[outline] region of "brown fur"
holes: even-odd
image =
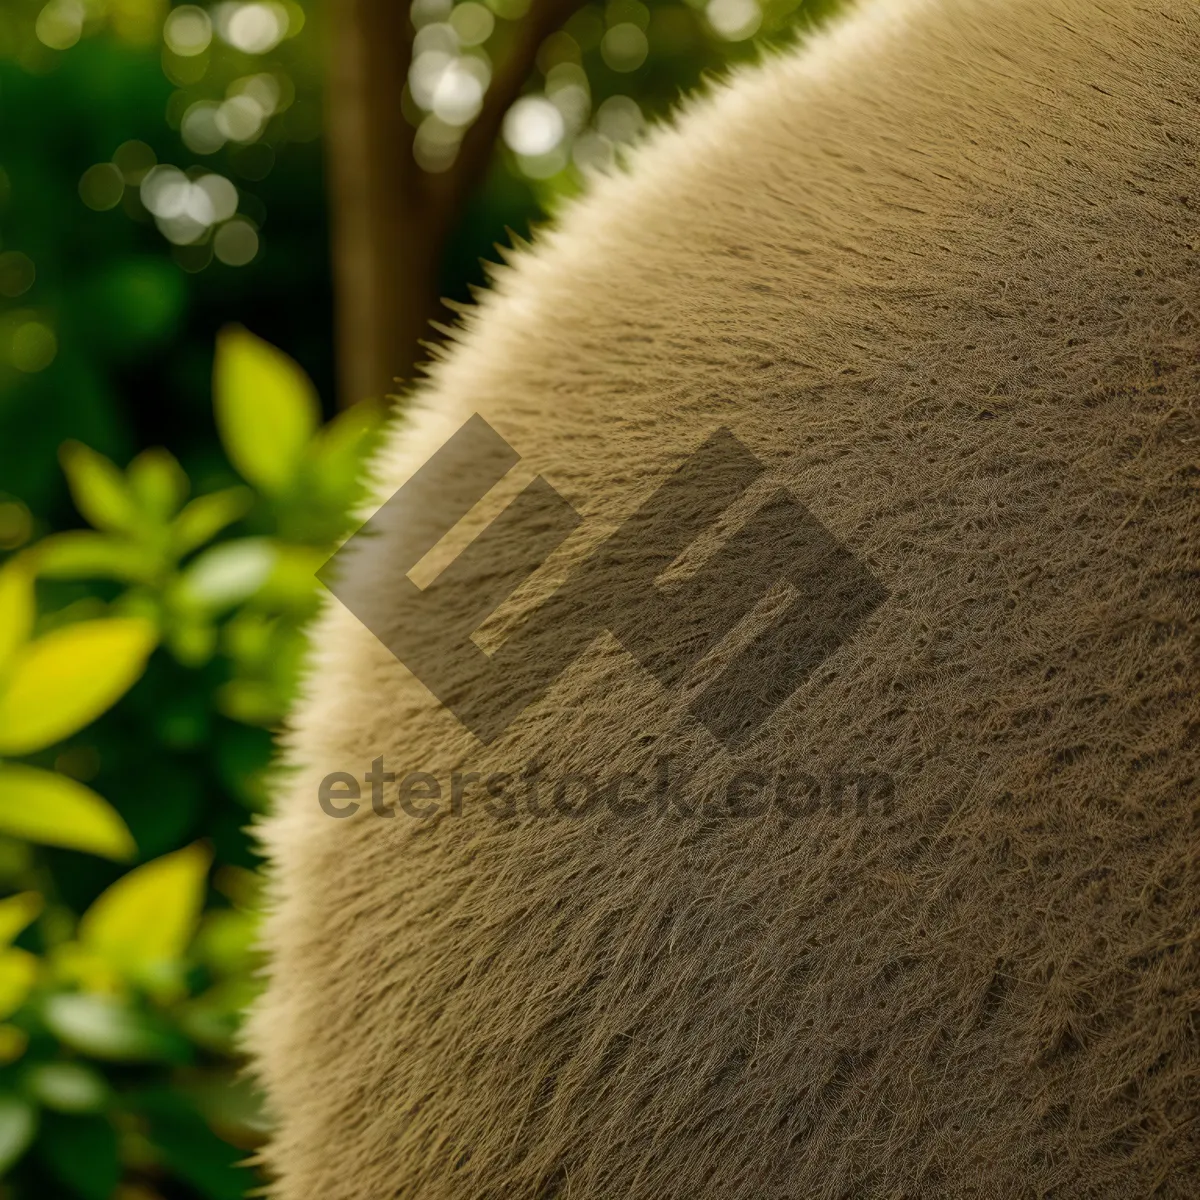
[[[277,1198],[489,1197],[1180,1197],[1200,1195],[1200,894],[1198,877],[1200,570],[1200,4],[1184,0],[881,0],[694,106],[621,176],[604,180],[498,279],[376,464],[382,500],[477,410],[523,455],[520,483],[540,471],[586,518],[572,538],[487,628],[489,646],[718,425],[727,425],[886,584],[891,596],[777,713],[751,748],[732,756],[605,636],[494,744],[484,749],[335,601],[316,628],[308,690],[288,740],[289,775],[264,836],[271,860],[270,985],[250,1036],[279,1124],[268,1153]],[[538,756],[548,771],[638,769],[669,749],[707,795],[740,768],[881,769],[896,778],[894,809],[734,821],[679,815],[494,820],[469,799],[462,817],[330,820],[317,805],[317,782],[331,770],[362,774],[379,755],[391,771],[505,770]],[[358,588],[386,598],[397,570],[377,544],[349,569]]]

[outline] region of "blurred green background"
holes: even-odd
[[[317,587],[312,574],[347,530],[361,462],[408,377],[439,294],[465,302],[510,229],[523,236],[597,170],[618,169],[625,148],[704,76],[786,37],[831,6],[792,0],[573,3],[568,0],[238,1],[172,6],[160,0],[0,0],[0,1180],[0,1197],[234,1198],[259,1185],[252,1159],[270,1124],[237,1053],[239,1015],[256,994],[256,851],[250,825],[265,806],[272,739],[292,696]],[[359,46],[382,48],[348,88],[326,87],[332,57]],[[361,313],[381,314],[374,346],[364,344]],[[384,382],[364,371],[372,356],[390,366]]]

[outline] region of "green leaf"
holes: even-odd
[[[218,711],[232,720],[246,724],[267,727],[274,725],[280,720],[287,705],[286,701],[270,684],[251,680],[230,680],[217,689],[215,696]]]
[[[104,1107],[110,1095],[108,1086],[103,1076],[93,1068],[82,1062],[43,1062],[31,1068],[25,1075],[26,1090],[46,1107],[62,1113],[79,1113],[96,1111]]]
[[[174,1010],[181,1029],[196,1043],[225,1056],[236,1053],[239,1035],[243,1028],[245,1016],[262,992],[262,982],[259,976],[242,976],[224,980]]]
[[[63,775],[17,764],[0,764],[0,833],[41,844],[55,845],[87,852],[125,862],[136,853],[136,846],[122,818],[104,799],[82,784]]]
[[[132,583],[150,582],[162,571],[165,565],[160,555],[139,544],[89,530],[78,530],[48,536],[31,549],[29,556],[39,576],[54,579],[106,578]]]
[[[0,952],[0,1020],[5,1020],[21,1007],[34,987],[39,971],[39,960],[35,955],[22,949],[11,947]]]
[[[135,868],[104,891],[79,920],[79,942],[132,979],[151,984],[162,978],[164,970],[179,962],[194,935],[205,896],[206,879],[211,857],[207,848],[198,843]]]
[[[363,451],[383,426],[386,410],[376,401],[364,400],[350,406],[336,416],[321,429],[314,445],[314,455],[323,465],[331,466],[338,462],[348,468],[359,466]]]
[[[260,924],[258,914],[230,908],[212,910],[205,915],[196,942],[196,958],[219,976],[249,974],[257,958]]]
[[[43,899],[38,893],[26,891],[0,901],[0,947],[7,947],[41,912],[44,904]]]
[[[187,1044],[162,1021],[116,997],[79,994],[60,994],[47,998],[42,1010],[43,1020],[53,1034],[73,1049],[101,1060],[136,1062],[186,1060],[189,1055]]]
[[[113,532],[133,533],[141,523],[135,499],[123,474],[109,459],[79,442],[69,440],[60,448],[60,458],[76,508],[95,528]]]
[[[385,417],[382,407],[371,401],[362,401],[343,411],[320,430],[310,447],[310,480],[322,499],[331,506],[345,507],[356,499],[366,458],[377,442]]]
[[[179,579],[175,599],[191,608],[213,611],[234,606],[254,595],[269,579],[279,558],[279,548],[268,538],[243,538],[220,543],[203,552],[188,565]]]
[[[280,544],[269,578],[265,581],[260,598],[264,603],[302,612],[315,610],[318,600],[317,573],[328,558],[327,550],[302,545]]]
[[[25,646],[14,660],[6,689],[0,695],[0,754],[27,754],[57,742],[85,726],[112,706],[142,674],[158,635],[152,623],[135,617],[85,621],[59,629]]]
[[[211,622],[202,618],[194,620],[181,617],[167,628],[165,639],[168,648],[180,664],[194,669],[202,666],[212,658],[217,646],[217,628]]]
[[[19,1097],[9,1094],[0,1096],[0,1178],[22,1157],[34,1137],[37,1125],[36,1110],[29,1102]]]
[[[0,570],[0,678],[4,674],[19,649],[28,639],[32,631],[35,615],[35,601],[32,578],[23,561],[13,561]]]
[[[141,452],[129,465],[126,473],[133,496],[142,510],[157,522],[166,521],[178,512],[190,489],[188,477],[174,456],[164,448],[152,447]]]
[[[218,336],[214,372],[215,419],[227,455],[245,480],[269,492],[278,493],[292,481],[320,420],[320,405],[314,387],[302,369],[286,354],[238,326],[227,327]]]
[[[186,505],[174,523],[172,531],[176,550],[180,555],[188,553],[209,541],[218,533],[247,514],[254,503],[253,491],[241,486],[219,491],[198,497]]]
[[[12,1024],[0,1024],[0,1064],[6,1065],[16,1061],[24,1054],[28,1046],[28,1034],[24,1029]]]

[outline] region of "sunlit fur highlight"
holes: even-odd
[[[419,1198],[1141,1197],[1198,1195],[1200,661],[1200,4],[1186,0],[879,0],[696,103],[505,267],[396,426],[375,466],[377,503],[396,489],[471,413],[480,412],[523,456],[517,484],[540,472],[586,517],[576,534],[490,626],[494,640],[718,426],[727,425],[886,584],[891,596],[737,757],[722,748],[610,638],[603,638],[491,747],[480,747],[340,604],[330,601],[314,631],[307,688],[286,736],[275,812],[263,829],[270,867],[269,984],[248,1036],[277,1124],[265,1157],[279,1199]],[[882,769],[898,781],[894,810],[738,821],[682,817],[492,820],[469,801],[462,817],[330,819],[317,804],[318,781],[332,771],[491,770],[540,758],[548,770],[639,770],[665,748],[710,792],[739,768]],[[395,574],[378,545],[356,558],[349,575],[384,604]]]

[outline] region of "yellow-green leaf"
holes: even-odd
[[[194,619],[181,615],[166,628],[165,637],[166,646],[181,664],[194,669],[202,666],[210,660],[215,652],[218,638],[217,626],[202,617]]]
[[[320,419],[320,404],[314,388],[306,373],[286,354],[238,326],[229,326],[218,336],[214,369],[214,395],[216,419],[222,442],[232,464],[248,482],[270,492],[279,492],[292,481]]]
[[[106,1080],[94,1067],[78,1062],[42,1062],[26,1073],[25,1088],[45,1106],[58,1112],[77,1113],[96,1111],[103,1107],[110,1094]]]
[[[260,922],[258,914],[231,908],[222,908],[209,911],[202,921],[194,949],[197,958],[219,975],[248,974],[257,954]]]
[[[191,610],[215,611],[241,603],[257,592],[269,578],[279,556],[280,547],[268,538],[256,537],[230,540],[211,546],[190,562],[179,578],[172,599]]]
[[[152,447],[141,452],[129,465],[126,473],[133,496],[142,510],[157,521],[166,521],[178,511],[190,489],[188,477],[174,456],[163,447]]]
[[[32,577],[21,560],[7,564],[0,572],[0,676],[2,676],[18,650],[27,640],[32,630],[35,614],[35,602]]]
[[[74,940],[53,944],[47,955],[51,977],[56,985],[65,985],[93,995],[120,995],[124,990],[124,979],[109,964]]]
[[[134,532],[141,522],[136,503],[124,475],[109,459],[79,442],[68,441],[60,448],[60,458],[74,502],[79,512],[97,529],[116,532]]]
[[[246,515],[253,503],[254,495],[247,487],[234,487],[200,496],[188,503],[176,519],[172,528],[174,544],[178,553],[185,554],[205,543],[226,527]]]
[[[10,948],[0,952],[0,1020],[6,1019],[19,1009],[32,990],[37,979],[39,962],[36,956],[22,949]]]
[[[176,963],[182,957],[195,932],[205,896],[206,878],[211,859],[208,849],[198,843],[135,868],[101,894],[79,921],[79,942],[134,979],[155,979],[165,965]]]
[[[33,842],[75,849],[126,862],[136,851],[136,845],[122,818],[105,800],[83,784],[61,774],[16,764],[2,764],[0,768],[0,833]]]
[[[11,1024],[0,1024],[0,1065],[6,1065],[19,1059],[26,1049],[28,1044],[28,1035],[24,1030]]]
[[[37,1130],[37,1113],[33,1105],[23,1098],[12,1094],[2,1094],[0,1098],[0,1178],[6,1176],[8,1171],[22,1156],[32,1141]]]
[[[383,425],[385,414],[381,406],[370,400],[357,403],[340,413],[322,428],[314,439],[310,451],[310,483],[327,502],[349,501],[354,495],[369,451],[375,443]]]
[[[160,555],[147,546],[90,530],[75,530],[47,536],[27,553],[39,576],[54,579],[110,578],[126,582],[148,582],[163,570],[164,564]]]
[[[357,467],[361,459],[363,447],[381,428],[386,417],[386,411],[379,402],[372,400],[362,400],[343,410],[322,428],[314,444],[314,453],[324,467],[348,459]]]
[[[43,907],[43,898],[36,892],[23,892],[0,901],[0,947],[7,947],[40,913]]]
[[[304,611],[315,608],[318,596],[317,573],[329,557],[326,549],[279,542],[271,571],[259,594],[259,598],[268,604]]]
[[[115,703],[141,675],[158,635],[152,623],[138,618],[115,618],[80,622],[55,631],[25,646],[16,656],[0,701],[0,754],[26,754],[52,744],[90,723]]]
[[[64,993],[48,997],[43,1008],[43,1018],[50,1031],[69,1046],[92,1057],[121,1062],[181,1061],[189,1055],[188,1044],[155,1014],[137,1008],[118,997]]]

